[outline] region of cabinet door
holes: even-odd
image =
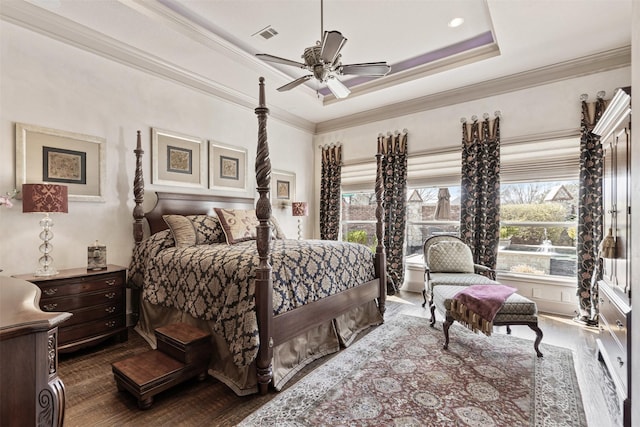
[[[612,137],[602,143],[604,156],[602,189],[603,191],[603,231],[605,238],[608,234],[609,228],[616,237],[616,218],[615,211],[616,189],[615,189],[617,180],[615,164],[616,163],[615,144]],[[615,258],[603,258],[603,280],[611,286],[615,286],[616,278],[616,271],[615,273],[616,262]]]
[[[616,242],[615,258],[603,259],[603,279],[613,288],[628,295],[630,280],[630,264],[627,259],[630,252],[630,223],[629,196],[630,188],[629,149],[630,134],[627,127],[623,126],[615,131],[609,139],[603,142],[604,157],[603,184],[603,203],[604,227],[603,232],[607,235],[609,229],[611,229]]]
[[[630,282],[629,271],[630,263],[627,261],[630,254],[630,205],[629,201],[630,193],[630,171],[629,167],[630,155],[629,149],[630,135],[628,131],[628,127],[624,127],[614,133],[616,173],[615,214],[616,221],[615,226],[616,248],[616,276],[617,280],[616,285],[623,293],[628,294]]]

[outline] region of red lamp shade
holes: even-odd
[[[308,214],[308,206],[306,202],[292,202],[292,215],[295,216],[307,216]]]
[[[34,212],[49,213],[68,213],[68,186],[53,184],[23,184],[22,188],[23,208],[23,212],[28,213]]]

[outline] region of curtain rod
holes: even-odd
[[[501,116],[501,112],[500,110],[496,110],[494,113],[495,117],[500,118]],[[475,115],[474,114],[471,118],[472,123],[473,122],[476,122],[478,119],[479,118]],[[484,120],[485,120],[489,119],[490,115],[488,115],[490,114],[485,112],[483,115]],[[467,122],[467,118],[465,117],[461,117],[460,121],[461,123],[465,123]]]
[[[343,145],[342,144],[341,142],[334,142],[336,143],[322,144],[318,145],[318,148],[321,149],[327,149],[335,147],[339,147]]]
[[[399,130],[395,130],[395,132],[388,131],[386,135],[389,136],[395,135],[406,134],[408,133],[408,129],[404,128],[401,133]],[[381,131],[378,135],[378,137],[383,137],[384,135]]]
[[[598,91],[596,95],[596,99],[604,99],[606,92],[604,91]],[[589,95],[585,93],[580,95],[580,101],[585,102],[588,100]]]
[[[501,146],[510,146],[548,140],[572,138],[576,138],[580,136],[582,131],[578,128],[532,134],[506,138],[502,136],[501,141]],[[408,158],[423,156],[457,153],[461,151],[459,147],[449,147],[436,150],[425,150],[408,153]],[[364,159],[354,159],[350,161],[343,162],[343,166],[354,166],[375,163],[375,159]]]

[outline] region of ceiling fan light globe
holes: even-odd
[[[328,76],[326,82],[327,86],[332,93],[336,98],[341,99],[346,98],[350,94],[350,90],[341,82],[334,76]]]

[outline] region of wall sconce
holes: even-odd
[[[292,214],[294,217],[298,217],[298,240],[301,240],[302,228],[301,224],[302,220],[301,218],[308,215],[308,204],[305,202],[292,202]]]
[[[49,216],[50,213],[68,213],[68,189],[66,186],[53,184],[23,184],[22,188],[23,208],[23,213],[45,213],[44,217],[40,222],[42,230],[39,236],[43,242],[39,247],[42,255],[39,259],[40,268],[36,269],[35,276],[50,276],[59,274],[53,265],[53,259],[50,255],[52,248],[51,241],[53,237],[52,229],[53,225],[53,221]]]

